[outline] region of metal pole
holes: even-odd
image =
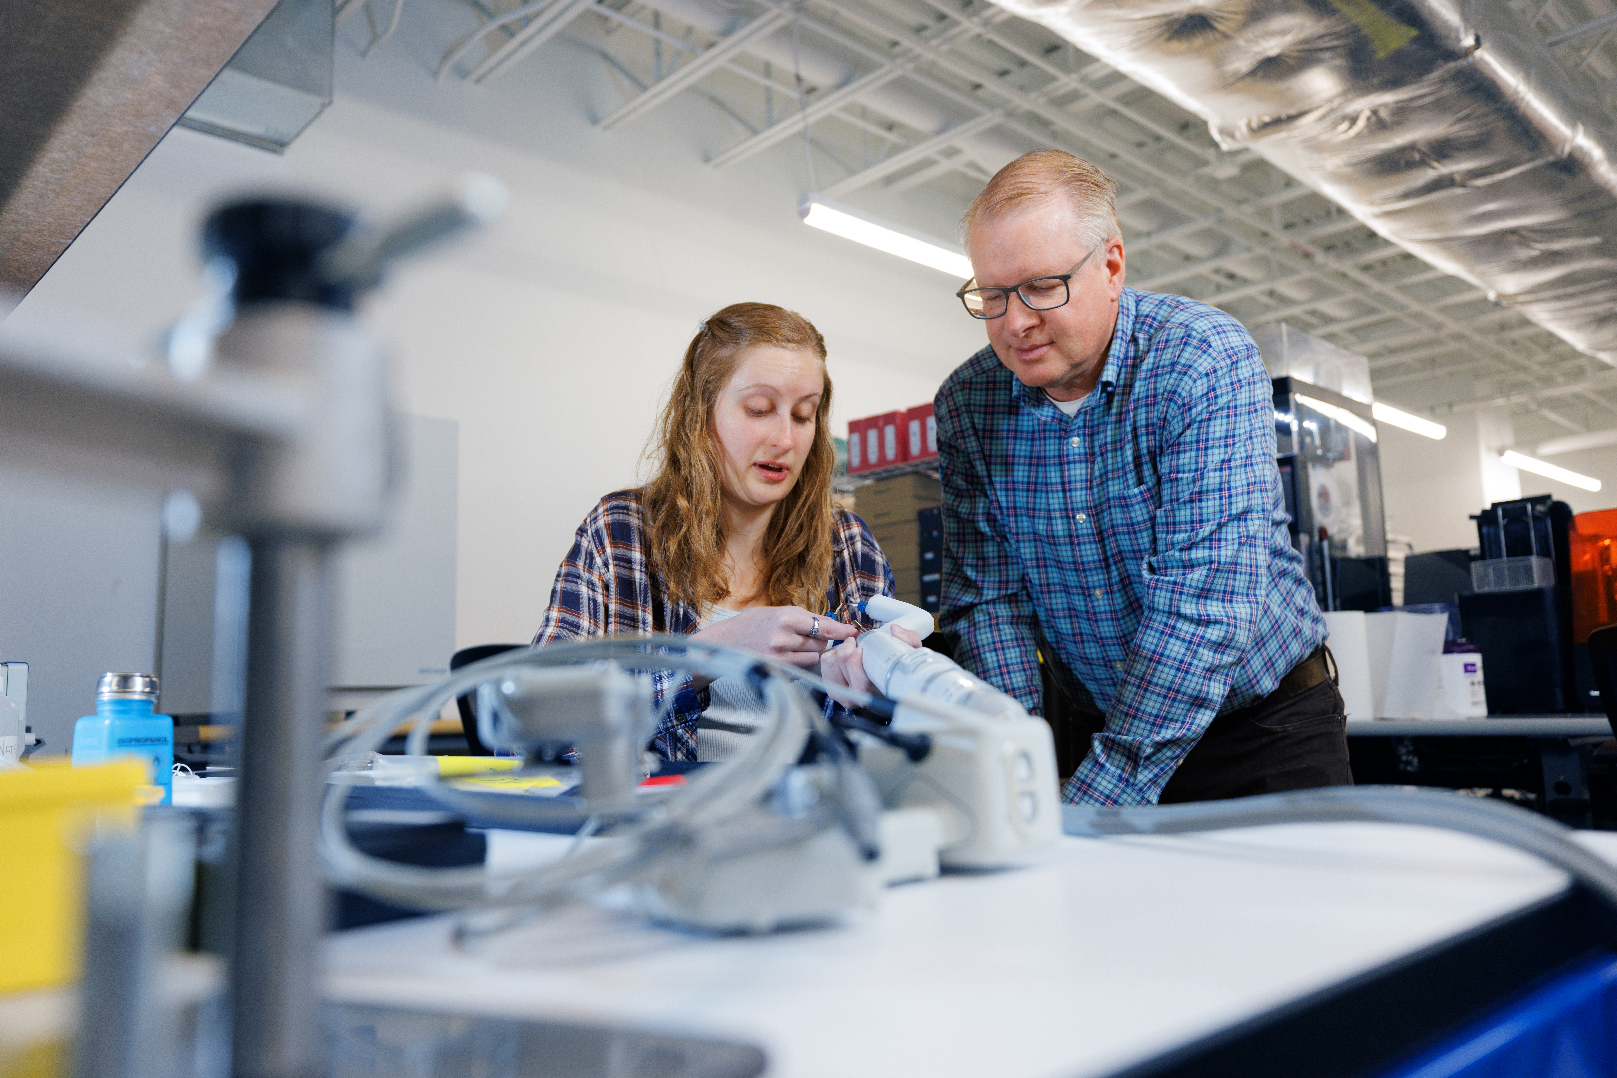
[[[318,998],[319,948],[326,921],[326,894],[316,848],[322,774],[320,767],[330,620],[331,543],[271,537],[251,540],[251,580],[246,697],[242,727],[242,760],[236,867],[236,911],[232,973],[232,1072],[235,1078],[321,1078],[324,1067]]]

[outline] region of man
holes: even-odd
[[[1200,800],[1349,783],[1344,708],[1323,649],[1326,627],[1289,536],[1276,463],[1271,384],[1250,335],[1229,315],[1194,301],[1124,287],[1125,254],[1115,215],[1115,184],[1097,168],[1066,153],[1042,150],[1014,161],[993,177],[964,222],[974,277],[959,294],[969,313],[983,321],[990,345],[953,372],[935,399],[944,494],[945,550],[942,627],[960,633],[959,662],[1037,711],[1041,706],[1041,654],[1045,664],[1044,713],[1066,713],[1081,759],[1062,789],[1064,801],[1120,806]]]

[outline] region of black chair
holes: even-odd
[[[470,755],[493,755],[493,750],[483,745],[478,736],[473,694],[469,693],[457,697],[456,703]],[[452,671],[498,654],[529,646],[522,644],[484,644],[461,649],[453,655],[449,664]]]
[[[1601,703],[1613,732],[1617,737],[1617,625],[1608,625],[1597,628],[1590,633],[1587,645],[1596,684],[1600,694]]]

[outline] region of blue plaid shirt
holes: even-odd
[[[960,663],[1037,711],[1042,693],[1036,653],[1040,645],[1062,684],[1106,714],[1105,729],[1061,793],[1067,802],[1112,805],[1152,804],[1216,715],[1252,704],[1274,690],[1283,675],[1325,640],[1325,624],[1289,536],[1277,469],[1271,383],[1249,334],[1229,315],[1193,300],[1124,288],[1110,350],[1098,385],[1070,419],[1040,390],[1022,385],[986,347],[951,374],[935,399],[944,494],[943,628],[961,633]]]

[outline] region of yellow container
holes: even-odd
[[[0,946],[0,994],[64,984],[77,978],[82,930],[83,844],[98,824],[132,825],[136,814],[136,790],[148,782],[145,766],[131,759],[74,769],[62,762],[0,773],[0,924],[7,926],[5,943]]]

